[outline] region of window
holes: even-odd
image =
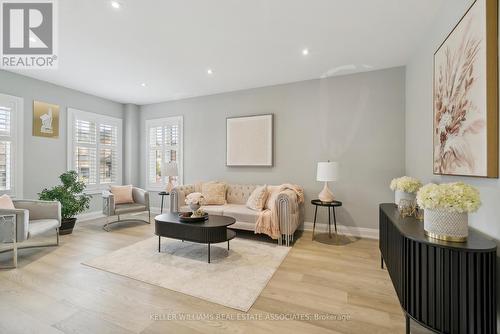
[[[122,164],[121,149],[122,127],[122,120],[120,119],[74,109],[68,108],[68,127],[69,131],[68,140],[68,169],[77,171],[80,180],[84,182],[90,192],[102,190],[112,184],[121,184]]]
[[[178,176],[173,178],[174,184],[182,184],[183,180],[182,172],[183,168],[182,136],[183,126],[183,120],[182,116],[148,120],[146,122],[147,145],[146,152],[146,172],[147,188],[151,190],[164,190],[168,181],[168,177],[162,174],[163,169],[166,164],[170,162],[177,162]]]
[[[23,127],[22,123],[23,103],[23,99],[8,95],[0,94],[0,194],[8,194],[13,197],[22,198],[22,178],[23,170],[22,159],[23,155],[22,151],[23,145],[22,141],[23,135],[22,131]]]

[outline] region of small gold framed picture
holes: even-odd
[[[60,109],[59,105],[51,104],[39,101],[34,101],[33,108],[33,136],[55,138],[59,138],[59,113]]]

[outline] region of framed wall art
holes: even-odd
[[[34,101],[33,106],[33,136],[55,138],[59,138],[59,115],[60,107],[57,105],[38,101]]]
[[[226,166],[273,166],[273,114],[262,115],[227,118],[226,121]]]
[[[434,62],[433,107],[434,115],[433,132],[434,174],[498,178],[498,33],[498,0],[476,0],[471,6],[434,54]]]

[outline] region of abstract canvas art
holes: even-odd
[[[226,123],[226,166],[267,166],[269,167],[273,165],[273,114],[266,115],[248,116],[243,117],[227,118]]]
[[[434,158],[434,174],[486,177],[498,177],[498,35],[497,31],[498,13],[498,0],[476,0],[434,54],[434,92],[433,96],[434,124],[433,128]]]
[[[58,138],[59,134],[59,110],[61,108],[57,105],[38,101],[34,101],[33,108],[33,136],[43,137]]]

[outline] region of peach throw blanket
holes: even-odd
[[[256,224],[255,229],[255,233],[263,233],[268,235],[272,238],[275,239],[279,238],[280,234],[280,230],[278,214],[278,209],[276,204],[276,200],[278,196],[282,191],[287,190],[292,190],[296,194],[297,198],[297,203],[304,203],[304,198],[303,189],[299,186],[291,184],[283,184],[269,191],[266,209],[260,212]]]

